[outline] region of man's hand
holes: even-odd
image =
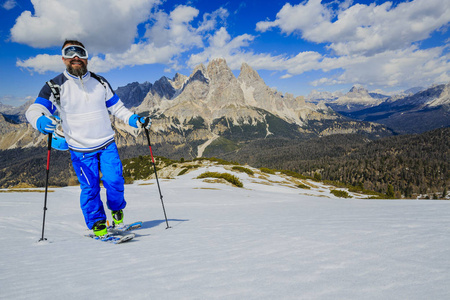
[[[39,131],[44,134],[49,134],[54,132],[56,127],[57,123],[56,119],[45,115],[43,115],[37,119],[36,126]]]
[[[146,129],[149,130],[152,124],[152,121],[150,117],[140,117],[139,122],[141,127]]]
[[[144,128],[148,130],[151,126],[152,122],[150,117],[141,117],[136,114],[135,114],[130,117],[129,122],[130,126],[137,128]]]

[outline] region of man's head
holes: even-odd
[[[74,40],[66,40],[62,47],[62,59],[66,67],[68,72],[73,75],[79,77],[83,76],[87,71],[87,63],[88,53],[84,46],[81,42]]]

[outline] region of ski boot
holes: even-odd
[[[92,229],[95,235],[99,237],[103,236],[107,234],[107,230],[106,221],[104,220],[98,220],[94,225]]]
[[[123,223],[124,213],[123,215],[123,210],[118,210],[116,211],[112,211],[111,214],[112,212],[113,223],[113,227],[114,227]]]

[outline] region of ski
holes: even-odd
[[[109,233],[103,236],[96,236],[95,234],[91,233],[85,236],[99,241],[111,243],[115,244],[119,244],[130,241],[131,240],[135,237],[135,233],[124,233],[117,232],[113,233]]]
[[[122,224],[114,226],[109,226],[108,228],[108,232],[114,233],[121,232],[126,232],[131,231],[136,229],[141,228],[143,223],[141,221],[137,221],[129,224]]]

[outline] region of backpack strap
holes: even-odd
[[[91,77],[95,78],[98,81],[103,85],[105,89],[107,89],[107,85],[105,84],[107,84],[104,79],[100,76],[92,72],[90,72]]]
[[[60,104],[60,85],[56,84],[53,80],[50,80],[45,83],[50,87],[50,88],[53,95],[55,99],[56,104],[59,106]]]

